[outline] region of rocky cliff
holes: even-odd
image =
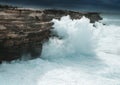
[[[71,19],[79,19],[83,16],[84,16],[90,19],[90,22],[93,23],[102,19],[99,15],[99,13],[83,13],[71,11],[63,10],[48,9],[46,10],[32,10],[28,9],[10,8],[5,8],[1,7],[0,10],[0,62],[5,61],[10,61],[16,59],[22,59],[25,54],[26,58],[24,59],[32,59],[40,56],[42,49],[42,43],[43,43],[49,39],[50,36],[51,38],[51,31],[53,23],[50,21],[54,18],[59,19],[63,16],[68,15],[70,15]]]

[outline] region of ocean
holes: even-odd
[[[0,66],[0,85],[120,85],[120,18],[119,14],[115,15],[111,14],[101,14],[101,15],[104,19],[100,21],[93,24],[89,23],[89,19],[82,17],[82,19],[71,20],[69,16],[65,16],[60,19],[61,20],[54,19],[50,22],[54,22],[54,26],[53,24],[54,29],[52,29],[53,33],[57,34],[59,36],[57,37],[52,37],[48,42],[44,43],[41,57],[33,60],[23,61],[13,61],[10,63],[3,62]]]

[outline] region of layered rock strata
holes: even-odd
[[[26,58],[24,57],[26,59],[31,59],[39,57],[41,54],[42,48],[42,44],[48,40],[52,33],[51,34],[52,25],[55,24],[50,21],[54,18],[56,19],[60,19],[63,16],[70,15],[71,19],[79,19],[83,16],[84,16],[90,19],[90,22],[93,23],[102,19],[99,14],[100,13],[83,13],[71,11],[63,10],[48,9],[44,10],[30,10],[30,9],[8,8],[10,9],[6,8],[7,9],[0,8],[0,62],[5,61],[10,61],[16,59],[22,59],[25,54]]]

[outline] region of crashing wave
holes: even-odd
[[[53,19],[55,20],[51,21],[55,23],[53,27],[54,27],[53,32],[56,32],[61,39],[57,37],[52,38],[48,41],[50,42],[45,43],[43,47],[42,58],[40,58],[28,61],[23,61],[17,62],[17,61],[10,64],[4,63],[0,66],[0,85],[48,85],[46,84],[53,85],[120,85],[120,80],[119,82],[120,76],[120,62],[119,64],[120,58],[120,31],[120,27],[115,25],[111,25],[107,26],[108,25],[103,25],[99,22],[95,23],[96,27],[97,28],[93,27],[93,24],[89,23],[88,19],[84,17],[81,19],[76,20],[72,20],[68,17],[70,16],[66,16],[61,18],[61,20],[59,20]]]

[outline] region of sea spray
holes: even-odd
[[[120,26],[112,25],[103,25],[100,23],[95,23],[96,27],[93,27],[93,24],[89,23],[88,19],[84,17],[80,20],[71,20],[68,15],[60,20],[53,19],[54,24],[55,22],[53,32],[57,32],[60,38],[54,37],[56,38],[51,38],[48,42],[44,44],[43,49],[42,58],[26,61],[12,62],[11,64],[5,63],[1,64],[0,67],[0,85],[52,85],[120,85],[120,53]]]
[[[42,57],[45,58],[54,58],[58,57],[56,58],[65,57],[73,57],[82,55],[83,56],[94,56],[95,54],[94,50],[96,45],[95,40],[93,40],[93,29],[96,29],[92,26],[94,25],[88,22],[90,22],[89,19],[88,19],[84,17],[82,19],[72,20],[71,20],[69,16],[64,16],[66,17],[62,17],[60,20],[54,19],[52,21],[54,24],[54,29],[51,31],[54,32],[59,36],[57,37],[61,37],[60,39],[55,37],[56,38],[50,38],[49,42],[45,43],[43,48]]]

